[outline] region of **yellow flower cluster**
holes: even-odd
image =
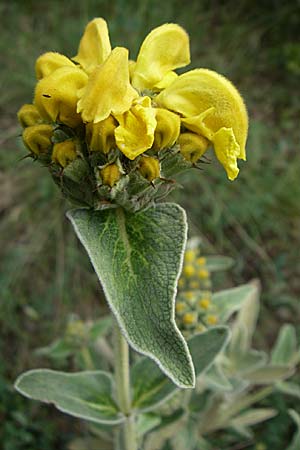
[[[100,152],[107,157],[100,165],[100,177],[102,183],[112,187],[131,166],[150,182],[160,177],[161,151],[175,146],[186,160],[195,163],[211,145],[231,181],[238,175],[237,158],[246,159],[245,149],[248,121],[245,105],[238,91],[227,79],[213,71],[205,69],[195,69],[178,76],[175,71],[190,63],[189,37],[183,28],[176,24],[165,24],[151,31],[142,43],[136,61],[129,60],[128,49],[121,47],[112,48],[105,19],[97,18],[88,23],[80,42],[77,55],[71,59],[59,53],[49,52],[42,55],[36,61],[37,84],[35,90],[33,104],[24,105],[18,113],[19,121],[24,128],[23,139],[30,152],[37,157],[48,154],[51,162],[64,167],[84,154],[83,146],[88,149],[88,153]],[[54,139],[56,127],[64,127],[64,131],[68,130],[65,138]],[[101,179],[101,171],[106,168],[105,174]],[[110,169],[114,173],[106,175]]]
[[[218,319],[215,306],[212,301],[211,280],[209,271],[206,265],[206,258],[203,256],[199,256],[199,249],[190,248],[185,251],[184,263],[181,276],[178,283],[178,294],[175,307],[177,323],[185,336],[188,337],[194,333],[203,331],[208,327],[218,323]]]

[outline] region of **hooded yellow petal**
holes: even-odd
[[[153,88],[158,83],[162,80],[167,73],[177,68],[183,67],[190,63],[189,37],[183,28],[176,24],[165,24],[152,30],[145,39],[140,49],[132,79],[133,86],[140,90]]]
[[[209,143],[207,139],[194,133],[187,132],[183,133],[179,136],[178,142],[181,154],[183,155],[185,159],[193,163],[197,162],[205,152],[207,150]]]
[[[100,170],[100,175],[102,180],[102,184],[107,185],[111,187],[113,187],[121,177],[122,174],[117,164],[113,163],[108,165],[101,169]]]
[[[46,124],[40,124],[38,125],[29,126],[25,129],[23,133],[23,140],[25,144],[29,149],[31,151],[37,155],[44,153],[50,148],[52,144],[51,142],[51,138],[53,134],[53,126]]]
[[[97,123],[107,118],[112,113],[116,115],[121,114],[129,110],[134,99],[138,97],[137,93],[130,84],[129,79],[128,56],[128,50],[117,46],[111,53],[107,60],[100,66],[98,66],[90,76],[88,84],[80,93],[80,99],[78,103],[77,111],[81,112],[83,121]]]
[[[143,177],[147,179],[150,183],[151,182],[155,179],[160,177],[160,164],[158,159],[153,157],[143,156],[142,156],[139,162],[139,171]]]
[[[245,147],[248,129],[248,118],[246,108],[242,98],[238,91],[229,80],[213,71],[205,69],[196,69],[179,76],[176,80],[156,97],[156,101],[158,105],[169,109],[181,114],[184,118],[190,118],[197,116],[214,107],[213,113],[207,115],[204,121],[206,127],[213,134],[223,127],[232,129],[236,140],[240,147],[239,158],[245,159]]]
[[[156,126],[155,109],[151,107],[151,100],[147,97],[143,97],[140,102],[136,104],[128,111],[122,115],[116,116],[116,118],[119,124],[115,131],[115,138],[118,147],[127,158],[134,160],[134,159],[152,146],[154,139],[154,134]]]
[[[219,161],[223,166],[226,171],[227,175],[230,180],[234,180],[237,176],[239,172],[237,165],[237,157],[239,159],[240,147],[235,138],[232,128],[222,128],[215,133],[213,142],[216,155]]]
[[[56,143],[53,148],[52,157],[51,156],[52,161],[62,166],[63,167],[65,167],[71,162],[77,158],[76,146],[76,142],[72,139],[57,143]]]
[[[103,121],[96,123],[98,124],[90,123],[86,124],[86,138],[90,151],[101,151],[106,154],[116,145],[115,140],[114,132],[118,124],[115,119],[111,115]]]
[[[101,18],[96,18],[87,24],[82,38],[79,45],[78,54],[72,59],[83,67],[85,71],[89,74],[97,67],[95,66],[102,64],[108,57],[111,52],[111,48],[108,29],[106,21]]]
[[[154,150],[160,150],[169,147],[173,146],[177,139],[179,135],[180,131],[180,117],[176,114],[172,112],[162,108],[157,108],[155,109],[157,125],[155,131],[153,146]]]
[[[81,122],[81,116],[76,112],[77,102],[77,91],[87,84],[88,76],[81,69],[74,67],[61,67],[49,75],[38,82],[36,88],[35,93],[34,102],[39,112],[44,119],[63,123],[71,127],[78,126]]]
[[[20,123],[23,128],[34,125],[35,125],[43,120],[42,119],[35,105],[31,104],[24,104],[17,113],[18,119]]]
[[[48,52],[41,55],[37,60],[35,66],[36,76],[38,80],[39,80],[49,75],[57,69],[61,67],[67,66],[72,67],[76,67],[74,63],[70,59],[63,55],[59,53],[53,52]]]
[[[155,84],[154,87],[155,91],[156,89],[160,90],[164,89],[174,82],[178,76],[176,72],[172,71],[168,72],[167,72],[165,76],[162,79],[162,80]]]

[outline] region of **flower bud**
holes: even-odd
[[[39,80],[46,77],[52,73],[57,69],[61,67],[67,66],[76,67],[74,63],[70,59],[63,55],[59,53],[53,52],[48,52],[43,54],[37,59],[35,67],[37,80]]]
[[[81,116],[76,112],[77,104],[77,95],[79,90],[84,87],[89,77],[80,69],[76,67],[61,67],[46,77],[39,81],[36,87],[34,102],[39,112],[44,119],[63,123],[71,127],[77,127],[81,122]]]
[[[180,151],[184,158],[190,162],[195,163],[206,151],[209,144],[209,141],[205,138],[201,136],[194,133],[182,133],[179,137],[178,142],[180,147]]]
[[[53,134],[53,129],[51,125],[45,124],[41,124],[37,125],[33,125],[26,128],[23,133],[23,140],[25,144],[29,149],[32,152],[37,155],[42,153],[46,153],[51,146],[52,145],[51,138]]]
[[[90,151],[101,151],[106,154],[116,145],[115,140],[114,131],[118,124],[115,119],[110,115],[108,118],[96,124],[92,123],[88,123],[86,126],[86,140]]]
[[[159,160],[153,157],[142,156],[140,159],[139,164],[139,171],[143,177],[147,179],[150,182],[154,180],[155,179],[160,177],[160,165]]]
[[[117,164],[113,163],[108,165],[102,169],[100,171],[100,175],[102,179],[102,183],[111,187],[113,187],[121,177],[121,172]]]
[[[23,128],[30,126],[35,125],[40,122],[42,120],[40,115],[35,105],[31,104],[24,104],[20,109],[17,114],[19,122]]]
[[[70,163],[77,158],[76,146],[76,142],[72,139],[57,143],[56,143],[53,148],[52,157],[52,161],[62,166],[63,167],[65,167]]]
[[[156,117],[157,125],[155,130],[153,148],[156,150],[161,150],[161,149],[173,146],[178,138],[180,131],[180,117],[174,113],[162,108],[156,108],[155,110],[156,114],[155,119]]]

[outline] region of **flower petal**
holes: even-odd
[[[142,156],[139,161],[139,170],[140,174],[150,182],[151,182],[155,179],[160,177],[160,164],[158,159],[153,157],[147,156]]]
[[[149,97],[143,97],[140,103],[136,103],[131,109],[123,114],[124,115],[115,116],[119,124],[115,131],[115,135],[117,146],[126,157],[133,160],[152,146],[154,139],[154,134],[156,126],[155,109],[151,107],[151,101]]]
[[[138,56],[132,80],[133,86],[140,90],[146,89],[150,89],[160,82],[167,73],[177,68],[183,67],[190,63],[189,37],[183,28],[176,24],[165,24],[152,30],[147,36],[141,46]]]
[[[81,65],[85,71],[89,74],[97,67],[95,66],[102,64],[108,57],[111,52],[111,48],[108,29],[106,21],[101,18],[95,18],[94,20],[90,21],[86,27],[82,38],[79,45],[78,54],[72,59]]]
[[[167,72],[161,80],[162,81],[160,81],[154,85],[154,89],[156,89],[160,90],[164,89],[174,82],[178,76],[176,72],[172,71],[168,72]]]
[[[65,167],[71,162],[77,158],[76,146],[76,142],[72,139],[70,139],[59,143],[57,143],[54,145],[52,153],[52,158],[51,156],[52,161],[62,166],[63,167]]]
[[[197,162],[205,152],[207,150],[209,143],[207,139],[194,133],[186,132],[181,134],[178,140],[179,145],[181,154],[183,155],[185,159],[193,163]]]
[[[65,66],[76,67],[74,63],[70,59],[63,55],[59,53],[53,52],[48,52],[41,55],[36,61],[35,67],[36,75],[37,79],[39,80],[49,75],[59,68]]]
[[[35,93],[34,102],[41,116],[46,120],[56,121],[61,122],[71,127],[78,126],[81,122],[81,116],[76,112],[77,102],[77,92],[88,82],[88,76],[80,69],[76,67],[61,67],[49,75],[38,82],[36,88]]]
[[[35,125],[42,121],[42,119],[35,105],[31,104],[24,104],[17,113],[18,119],[20,123],[23,128],[30,126]]]
[[[128,56],[128,50],[121,47],[116,47],[104,63],[96,68],[89,78],[87,85],[80,94],[81,97],[78,103],[77,111],[82,113],[82,118],[84,122],[92,122],[97,123],[107,118],[111,113],[116,114],[121,114],[129,110],[134,99],[138,97],[137,93],[130,84],[129,79]]]
[[[247,137],[248,125],[248,118],[246,108],[242,98],[238,91],[229,80],[213,71],[205,69],[196,69],[179,76],[176,80],[156,97],[156,101],[158,105],[169,109],[181,114],[184,118],[189,118],[197,116],[213,107],[214,111],[205,118],[205,125],[212,133],[216,133],[219,129],[223,127],[232,129],[236,140],[240,147],[239,158],[245,159],[245,146]]]
[[[90,151],[101,151],[106,154],[116,145],[114,135],[114,131],[118,124],[115,119],[111,116],[102,121],[95,124],[93,123],[88,123],[86,126],[86,138]]]
[[[34,154],[38,155],[42,153],[46,153],[51,146],[52,145],[51,140],[52,135],[53,137],[53,127],[48,124],[41,124],[37,125],[33,125],[26,128],[23,133],[23,140],[28,149],[34,153]]]
[[[179,135],[180,131],[180,117],[176,114],[172,112],[162,108],[155,108],[157,125],[155,131],[153,146],[154,150],[160,150],[168,147],[172,147],[176,141]]]
[[[235,138],[232,128],[221,128],[214,136],[213,142],[216,155],[219,161],[223,166],[227,173],[227,175],[230,180],[234,180],[237,176],[239,172],[237,165],[237,159],[240,153],[240,147]]]

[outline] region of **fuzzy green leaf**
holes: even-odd
[[[245,379],[252,383],[259,384],[267,384],[282,380],[292,375],[294,371],[293,369],[287,366],[279,365],[271,365],[262,367],[255,370],[244,375]]]
[[[215,256],[207,256],[205,257],[206,261],[205,265],[206,269],[210,272],[221,271],[226,270],[232,267],[235,261],[231,258],[226,256],[217,255],[213,255]]]
[[[143,358],[136,363],[132,370],[133,400],[133,406],[139,410],[151,410],[161,403],[165,401],[177,390],[175,385],[170,381],[152,361],[147,358]],[[214,327],[203,333],[194,336],[187,342],[194,362],[196,375],[200,374],[211,365],[217,355],[223,348],[228,338],[228,329],[225,327]]]
[[[273,364],[277,364],[288,365],[293,364],[295,357],[297,353],[297,341],[295,328],[290,324],[286,324],[281,327],[280,332],[272,352],[271,356],[271,360]]]
[[[112,381],[110,375],[101,371],[70,373],[56,371],[45,369],[32,370],[20,375],[15,384],[15,388],[23,395],[29,398],[47,403],[52,403],[59,410],[70,415],[97,423],[103,423],[113,425],[123,422],[124,418],[118,410],[116,405],[112,397]]]
[[[119,209],[111,209],[103,211],[80,209],[70,211],[68,215],[79,238],[86,250],[102,285],[108,301],[126,338],[133,348],[155,360],[166,374],[180,387],[193,387],[195,382],[194,368],[186,343],[174,321],[174,304],[178,278],[181,270],[187,230],[185,211],[176,204],[163,203],[137,213],[129,213]]]
[[[235,427],[244,427],[251,426],[269,419],[277,415],[277,411],[271,408],[253,408],[245,412],[240,415],[235,417],[229,424]]]
[[[255,287],[251,284],[246,284],[233,288],[224,290],[214,293],[212,299],[214,304],[217,308],[219,318],[222,323],[226,322],[232,314],[240,309],[249,296],[251,296],[255,290]]]
[[[294,421],[297,427],[297,431],[295,432],[291,443],[287,449],[285,450],[299,450],[300,446],[300,417],[299,413],[292,409],[289,409],[289,413],[292,418]]]

